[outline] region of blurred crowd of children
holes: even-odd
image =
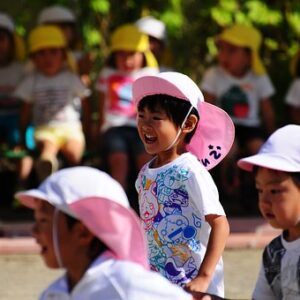
[[[131,24],[124,24],[115,29],[110,36],[110,49],[109,54],[95,82],[91,82],[89,76],[93,63],[91,55],[81,50],[78,29],[78,20],[70,8],[57,5],[44,8],[38,15],[36,25],[28,34],[27,44],[16,32],[14,21],[7,13],[0,12],[0,142],[1,146],[0,173],[7,167],[3,162],[7,158],[13,161],[14,177],[11,189],[12,193],[16,190],[36,185],[61,167],[81,165],[86,152],[91,148],[101,163],[97,166],[106,171],[122,185],[132,202],[133,206],[137,205],[134,183],[139,170],[151,158],[146,152],[138,134],[136,122],[136,109],[132,99],[132,85],[135,80],[143,76],[171,70],[167,31],[163,22],[151,16],[144,17]],[[241,156],[255,154],[266,139],[276,128],[276,117],[271,97],[277,92],[267,73],[259,54],[262,38],[260,32],[254,27],[236,24],[218,34],[215,39],[217,50],[217,64],[206,71],[198,84],[204,94],[206,101],[222,108],[231,116],[236,128],[236,139],[229,154],[216,170],[215,174],[221,195],[226,199],[238,198],[244,183],[240,170],[236,166],[236,162]],[[299,115],[300,107],[298,69],[299,54],[292,63],[295,78],[286,94],[285,102],[289,113],[288,123],[300,124]],[[93,108],[91,102],[91,95],[96,95],[98,110],[96,127],[92,120]],[[11,205],[1,197],[0,206]]]

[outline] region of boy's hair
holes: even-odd
[[[90,245],[88,252],[88,254],[89,258],[93,260],[95,259],[101,254],[105,251],[109,249],[108,248],[101,240],[96,237],[94,237],[91,242]],[[69,230],[71,230],[75,224],[80,222],[80,220],[78,220],[75,218],[64,213],[63,213],[66,219],[67,226]]]
[[[170,120],[174,122],[177,127],[181,127],[184,120],[191,106],[190,102],[175,97],[163,94],[155,94],[157,95],[152,95],[144,97],[138,104],[138,112],[146,108],[153,112],[159,109],[163,110],[166,113]],[[188,145],[195,132],[197,127],[197,123],[192,132],[189,133],[185,136],[184,141]],[[199,121],[199,115],[197,110],[193,106],[193,108],[189,115],[195,115]]]

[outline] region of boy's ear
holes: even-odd
[[[188,133],[192,131],[193,131],[197,124],[198,120],[199,119],[195,116],[197,115],[191,114],[186,121],[182,129],[182,130],[184,133]]]
[[[89,244],[94,237],[94,234],[83,224],[79,222],[75,225],[76,227],[76,232],[78,240],[84,243],[85,243]]]

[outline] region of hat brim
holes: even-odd
[[[265,153],[260,153],[262,154],[258,154],[241,159],[237,162],[238,166],[242,169],[249,172],[252,172],[254,166],[262,167],[279,171],[290,172],[299,172],[299,165],[296,165],[290,160],[286,157],[281,156],[277,154]]]
[[[38,189],[33,189],[23,192],[19,192],[15,194],[15,197],[25,206],[31,209],[36,209],[37,205],[37,199],[46,201],[47,202],[67,214],[77,219],[77,215],[74,214],[72,210],[70,210],[68,206],[64,204],[58,205],[59,204],[52,200],[54,199],[49,199],[49,197],[44,193]]]
[[[32,189],[24,192],[19,192],[15,194],[15,197],[25,206],[31,209],[35,209],[37,206],[36,198],[37,199],[39,199],[44,200],[48,202],[47,197],[47,195],[40,191],[36,189]]]
[[[198,123],[198,127],[193,136],[190,142],[187,146],[187,150],[194,154],[209,171],[211,169],[221,162],[223,158],[227,155],[231,148],[234,141],[235,133],[235,127],[229,115],[223,110],[216,106],[206,102],[202,102],[198,105],[198,109],[200,112],[200,119]]]

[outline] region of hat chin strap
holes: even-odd
[[[191,112],[193,108],[192,104],[182,123],[180,127],[179,131],[178,131],[176,136],[172,143],[163,151],[166,151],[172,148],[177,141],[179,137],[182,132],[182,128],[183,129],[185,124],[187,120],[189,115]]]
[[[58,222],[59,210],[56,208],[55,208],[53,220],[52,233],[52,237],[54,249],[55,256],[58,264],[59,268],[64,268],[62,261],[62,259],[60,253],[59,245],[58,232]]]

